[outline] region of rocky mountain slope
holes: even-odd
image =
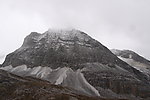
[[[129,65],[125,62],[120,59],[115,55],[106,47],[99,42],[92,38],[84,32],[74,29],[70,30],[49,30],[42,34],[35,32],[33,32],[25,38],[23,45],[18,49],[7,56],[3,64],[2,63],[2,68],[8,71],[18,75],[24,76],[28,75],[34,77],[30,71],[34,69],[35,76],[47,81],[54,83],[54,84],[59,83],[63,86],[68,86],[81,91],[85,93],[85,92],[94,95],[96,95],[92,93],[96,90],[100,96],[104,97],[115,98],[124,98],[136,100],[141,99],[145,99],[150,97],[150,82],[148,76],[143,73],[137,69]],[[39,69],[40,75],[35,69],[39,66],[43,68]],[[17,71],[23,64],[28,68],[22,68]],[[57,82],[57,81],[61,75],[64,79],[60,78],[61,81]],[[21,70],[25,70],[25,74],[22,75]],[[14,67],[9,69],[9,65]],[[56,69],[60,67],[60,70]],[[62,74],[58,74],[58,72]],[[67,67],[67,72],[66,70]]]
[[[124,61],[133,67],[149,77],[149,81],[150,79],[150,61],[141,56],[134,52],[130,50],[118,50],[115,49],[111,50],[111,51],[122,60]]]

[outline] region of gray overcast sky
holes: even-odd
[[[0,0],[0,48],[1,46],[0,53],[0,62],[2,62],[2,58],[9,53],[20,47],[22,45],[24,37],[29,34],[33,31],[41,32],[42,33],[50,28],[75,28],[83,31],[87,33],[91,36],[99,41],[104,45],[111,49],[113,48],[120,49],[129,49],[135,51],[146,58],[150,59],[150,45],[149,47],[150,40],[149,35],[150,37],[150,0]]]

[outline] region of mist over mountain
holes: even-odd
[[[141,71],[136,67],[119,57],[132,59],[140,63],[149,64],[149,61],[141,57],[137,54],[133,52],[127,51],[123,51],[116,50],[111,52],[108,48],[103,45],[98,41],[89,36],[88,34],[79,30],[74,29],[60,30],[56,30],[50,29],[44,33],[32,32],[25,38],[22,46],[13,52],[7,55],[5,60],[0,69],[7,71],[18,76],[24,77],[30,77],[38,79],[41,79],[41,81],[46,81],[52,84],[59,85],[72,89],[79,92],[74,92],[79,94],[84,95],[92,97],[100,97],[108,99],[112,99],[117,100],[117,99],[138,100],[145,100],[150,98],[150,87],[149,72],[145,72],[146,68]]]

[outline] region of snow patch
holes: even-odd
[[[150,70],[147,69],[150,68],[150,66],[146,64],[138,62],[130,58],[125,58],[118,56],[118,58],[119,58],[127,63],[134,68],[147,75],[148,73],[150,76]]]
[[[22,66],[18,66],[14,68],[12,68],[11,72],[16,72],[27,71],[27,66],[25,65],[20,65]]]
[[[130,59],[132,59],[132,55],[130,53],[129,58]]]
[[[40,71],[37,73],[37,77],[40,76],[41,80],[43,78],[52,72],[52,69],[48,67],[42,67]]]
[[[87,87],[91,89],[97,96],[100,96],[99,92],[91,85],[87,82],[84,76],[81,72],[81,70],[77,70],[77,74],[79,74],[80,75],[82,79],[85,84],[86,86],[87,84]]]
[[[1,67],[0,68],[1,69],[7,71],[13,70],[11,69],[13,68],[10,64],[9,66]]]
[[[35,67],[32,69],[31,70],[30,74],[33,75],[35,75],[40,71],[41,67],[42,66],[37,66],[39,67]]]
[[[61,74],[59,72],[60,75],[58,79],[57,79],[55,84],[57,85],[62,83],[65,78],[66,80],[67,74],[66,73],[68,69],[68,67],[67,69],[66,67],[62,69]]]

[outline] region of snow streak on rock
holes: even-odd
[[[131,66],[143,73],[147,75],[150,75],[150,68],[149,70],[150,66],[149,65],[139,62],[136,61],[130,58],[126,58],[120,57],[118,55],[118,59],[119,58],[127,63]]]

